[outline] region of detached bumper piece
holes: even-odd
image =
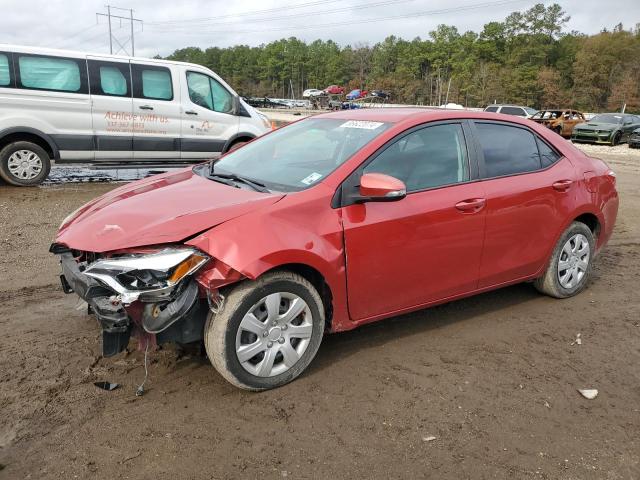
[[[75,293],[88,303],[90,311],[95,315],[102,329],[102,344],[103,356],[108,357],[123,351],[128,345],[134,327],[134,323],[118,298],[116,293],[98,283],[98,281],[84,274],[70,252],[60,254],[62,270],[61,280],[62,288],[65,293]],[[199,299],[198,284],[192,280],[174,298],[156,303],[143,303],[141,326],[147,333],[156,334],[157,343],[173,342],[188,343],[202,339],[207,310]]]

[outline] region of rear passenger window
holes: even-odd
[[[89,60],[89,68],[91,88],[91,93],[94,95],[118,96],[127,97],[131,96],[129,63],[108,62]]]
[[[510,107],[506,106],[508,107],[502,107],[500,113],[511,115],[520,116],[526,116],[526,114],[523,109],[516,107]]]
[[[11,82],[9,66],[9,57],[5,54],[0,54],[0,86],[10,86]]]
[[[446,124],[427,127],[416,131],[405,136],[388,147],[370,163],[364,168],[364,173],[381,173],[390,175],[401,180],[405,183],[408,192],[416,191],[463,182],[469,180],[469,172],[466,148],[462,127],[458,124]]]
[[[536,138],[540,155],[541,163],[542,168],[545,168],[555,163],[560,157],[560,155],[543,141],[538,138]]]
[[[497,106],[490,106],[486,108],[485,111],[490,112],[497,112],[499,107]]]
[[[161,67],[142,65],[138,65],[132,64],[132,70],[134,90],[134,96],[138,98],[142,98],[168,101],[173,99],[173,93],[171,73],[169,69],[165,67]]]
[[[483,123],[476,123],[480,143],[483,151],[485,168],[484,177],[489,178],[528,172],[540,169],[541,163],[536,140],[533,134],[526,129],[499,124]]]
[[[18,72],[21,88],[48,90],[67,92],[85,93],[83,86],[83,77],[86,78],[86,63],[84,67],[85,71],[83,75],[80,66],[85,62],[71,59],[56,57],[34,56],[19,56],[18,61]]]

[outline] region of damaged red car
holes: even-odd
[[[413,109],[365,109],[318,115],[276,130],[213,162],[124,185],[78,209],[64,221],[50,250],[61,258],[63,290],[83,298],[101,325],[103,354],[109,356],[124,350],[133,334],[141,344],[204,342],[210,361],[223,377],[240,388],[260,390],[281,386],[302,374],[316,355],[324,334],[352,329],[363,324],[520,282],[531,281],[538,290],[558,299],[575,295],[587,286],[594,259],[612,235],[618,207],[615,175],[602,160],[591,158],[543,126],[511,116],[462,111],[429,111]]]

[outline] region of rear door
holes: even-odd
[[[139,160],[166,159],[178,160],[180,156],[181,116],[180,94],[181,90],[179,68],[173,65],[135,60],[131,62],[132,83],[133,91],[133,139],[134,159]]]
[[[238,132],[239,122],[239,117],[235,115],[234,106],[235,98],[218,80],[204,72],[186,68],[183,80],[187,87],[182,89],[182,144],[181,155],[183,159],[209,158],[220,154],[228,140]]]
[[[133,160],[133,108],[130,65],[128,60],[105,58],[90,56],[88,60],[89,77],[91,97],[93,129],[95,137],[95,160]]]
[[[482,261],[480,267],[479,288],[488,287],[518,280],[534,274],[543,266],[560,230],[572,208],[572,195],[575,178],[574,168],[568,159],[563,157],[529,129],[520,125],[486,121],[475,121],[475,135],[479,143],[480,159],[480,173],[486,197],[486,229]]]

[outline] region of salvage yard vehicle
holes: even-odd
[[[284,385],[300,375],[315,357],[325,332],[343,332],[374,321],[521,282],[531,281],[539,291],[556,298],[572,297],[587,287],[594,259],[611,237],[619,206],[615,175],[602,160],[591,158],[543,126],[516,117],[478,112],[396,108],[350,110],[313,116],[274,131],[210,163],[137,181],[114,190],[74,211],[62,223],[50,251],[61,258],[63,291],[76,293],[88,303],[102,327],[104,356],[116,354],[126,347],[133,333],[142,344],[203,341],[212,364],[229,382],[243,389],[262,390]]]
[[[537,110],[528,107],[513,105],[507,105],[493,104],[486,107],[484,111],[486,112],[499,113],[510,115],[518,116],[526,118],[532,118],[537,112]]]
[[[619,113],[602,113],[595,116],[585,123],[576,126],[571,136],[572,142],[600,143],[609,144],[613,146],[627,141],[634,130],[640,127],[640,117],[635,115]]]
[[[52,161],[90,163],[103,166],[164,165],[168,163],[193,163],[217,156],[270,130],[270,123],[265,117],[238,97],[231,87],[212,71],[199,65],[179,62],[108,55],[92,55],[78,52],[6,45],[0,45],[0,177],[8,183],[17,186],[37,185],[47,177]]]
[[[586,122],[584,115],[580,112],[569,109],[560,110],[554,109],[543,109],[534,114],[531,118],[531,120],[543,125],[564,137],[570,137],[574,129],[577,124]]]
[[[629,147],[632,148],[640,148],[640,128],[634,130],[630,136],[628,142]]]

